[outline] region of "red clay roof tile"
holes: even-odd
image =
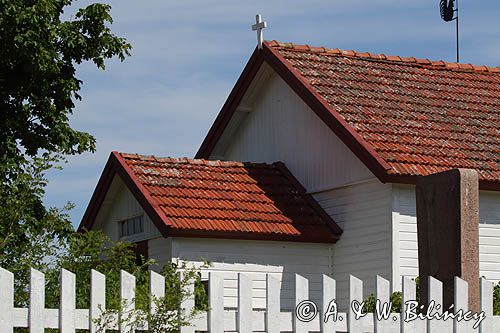
[[[236,238],[240,234],[267,235],[271,239],[285,236],[302,241],[318,241],[335,242],[342,231],[305,191],[285,170],[282,164],[245,163],[179,158],[161,158],[134,154],[116,153],[128,167],[130,175],[139,181],[152,200],[151,204],[159,208],[164,215],[163,221],[174,234],[178,231],[195,231],[204,234],[232,232]]]
[[[500,182],[500,74],[500,68],[433,61],[425,59],[405,58],[331,49],[320,52],[315,48],[274,41],[266,44],[279,54],[312,88],[321,97],[388,163],[391,169],[386,172],[390,175],[407,176],[425,175],[453,168],[473,168],[478,170],[481,181]]]

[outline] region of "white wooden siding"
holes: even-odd
[[[398,185],[394,185],[394,189],[393,194],[394,198],[393,203],[393,210],[396,214],[398,234],[399,236],[399,254],[398,259],[399,263],[398,267],[399,275],[404,276],[414,277],[418,276],[418,260],[417,237],[416,212],[415,190],[414,186]]]
[[[320,295],[322,274],[332,275],[331,244],[320,244],[266,241],[226,240],[185,238],[173,238],[172,243],[173,257],[200,266],[204,259],[211,261],[213,266],[203,272],[206,277],[209,271],[223,273],[224,279],[224,299],[225,307],[237,308],[237,272],[253,273],[254,279],[252,291],[254,308],[264,309],[266,305],[266,286],[265,273],[273,273],[281,284],[281,300],[283,309],[293,309],[295,274],[299,274],[309,279],[312,299],[319,301]]]
[[[241,121],[238,128],[233,131],[232,138],[223,140],[228,147],[222,157],[227,160],[262,162],[268,162],[283,161],[298,180],[310,191],[322,190],[373,177],[372,173],[359,160],[324,123],[282,79],[271,71],[266,82],[255,95],[251,109]]]
[[[118,221],[141,214],[145,215],[145,230],[144,234],[127,238],[126,241],[134,241],[148,240],[148,247],[149,257],[156,260],[159,265],[154,269],[159,270],[169,261],[173,259],[184,259],[197,265],[201,264],[203,258],[211,261],[213,265],[209,271],[223,272],[226,278],[225,285],[225,305],[229,307],[236,307],[237,301],[237,272],[244,272],[254,273],[256,277],[253,290],[254,305],[258,308],[265,308],[266,295],[265,280],[265,273],[275,273],[281,284],[281,291],[282,303],[283,308],[291,309],[294,299],[294,280],[296,272],[310,279],[311,283],[312,297],[319,301],[319,293],[322,274],[331,274],[332,270],[331,249],[333,244],[320,244],[262,241],[243,241],[219,239],[179,238],[163,238],[132,194],[120,178],[116,176],[105,199],[105,204],[99,213],[94,229],[102,229],[111,238],[115,241],[119,239],[118,230]]]
[[[157,262],[157,266],[153,269],[160,272],[164,265],[172,260],[172,238],[165,238],[162,236],[148,240],[148,250],[149,258],[153,259]]]
[[[394,205],[393,209],[399,226],[399,271],[400,275],[413,277],[418,275],[418,252],[417,235],[415,187],[408,185],[394,185]],[[500,281],[500,193],[496,192],[480,191],[480,224],[479,228],[480,258],[480,275],[492,281]]]
[[[347,306],[349,274],[352,274],[363,280],[365,297],[375,292],[375,285],[373,277],[378,274],[387,279],[392,280],[391,258],[392,254],[391,249],[392,236],[391,231],[391,184],[383,184],[375,179],[368,181],[314,194],[316,200],[337,223],[343,229],[343,233],[339,241],[335,244],[333,252],[333,276],[336,280],[338,285],[338,297],[340,305],[344,307]]]
[[[379,274],[389,279],[393,278],[391,243],[393,239],[391,224],[391,185],[382,185],[368,169],[280,77],[268,69],[266,74],[259,77],[260,88],[252,90],[253,100],[245,98],[244,104],[252,108],[244,117],[238,116],[238,125],[232,124],[231,139],[225,138],[223,144],[215,150],[218,156],[228,160],[267,162],[283,161],[292,173],[344,230],[341,240],[333,247],[333,258],[334,276],[339,284],[339,295],[342,300],[347,301],[347,292],[348,274],[354,274],[365,280],[367,296],[374,291],[373,274]]]
[[[97,215],[95,224],[93,228],[95,230],[101,229],[114,241],[119,240],[119,221],[120,221],[143,214],[144,216],[144,233],[128,237],[124,240],[135,242],[162,236],[154,225],[149,217],[144,211],[142,207],[118,175],[115,175],[100,210]]]

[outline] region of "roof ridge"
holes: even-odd
[[[453,62],[446,62],[442,60],[432,60],[421,58],[410,57],[390,56],[383,54],[378,54],[367,52],[360,52],[353,50],[344,50],[337,48],[316,47],[305,44],[286,43],[274,40],[265,42],[268,46],[274,48],[288,49],[300,52],[307,52],[317,54],[324,54],[359,58],[379,61],[396,62],[402,64],[415,65],[430,66],[437,69],[442,69],[458,71],[473,71],[483,73],[500,73],[500,66],[495,67],[491,66],[470,64]]]
[[[162,157],[154,155],[144,155],[135,153],[116,152],[121,156],[126,159],[137,159],[143,161],[154,161],[160,163],[178,163],[196,165],[228,167],[236,167],[275,168],[274,163],[256,162],[250,162],[230,161],[216,160],[200,159],[184,157]]]

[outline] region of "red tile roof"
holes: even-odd
[[[293,177],[282,163],[266,164],[212,161],[182,158],[162,158],[132,154],[113,153],[110,159],[115,161],[123,171],[121,177],[131,180],[128,187],[136,187],[145,197],[145,204],[154,208],[152,214],[158,216],[157,221],[163,224],[161,228],[169,236],[219,237],[282,240],[328,242],[335,242],[342,231]],[[83,219],[82,226],[93,223],[91,216]]]
[[[398,57],[287,43],[265,42],[264,50],[254,56],[268,62],[344,142],[382,181],[413,182],[414,176],[425,175],[453,168],[470,168],[478,170],[482,187],[488,189],[500,189],[500,68]],[[198,152],[197,157],[208,157],[232,109],[227,106],[221,113]],[[236,89],[244,89],[244,80],[251,80],[253,68],[246,68]],[[233,105],[240,94],[233,92],[229,100]]]

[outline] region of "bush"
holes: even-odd
[[[45,274],[46,280],[46,308],[59,308],[60,288],[59,280],[61,268],[76,274],[76,307],[81,309],[90,308],[90,273],[93,268],[106,276],[106,309],[97,324],[105,325],[109,314],[119,312],[125,308],[120,296],[120,271],[124,270],[136,277],[136,296],[134,300],[137,308],[148,315],[138,315],[134,323],[139,325],[141,320],[150,323],[150,333],[165,332],[177,332],[180,326],[188,324],[194,315],[200,311],[208,310],[208,297],[203,286],[199,269],[182,262],[176,263],[169,262],[160,270],[166,281],[166,297],[154,300],[158,310],[157,315],[153,316],[149,315],[150,304],[149,281],[149,270],[153,268],[159,268],[154,260],[142,258],[138,264],[133,243],[113,242],[103,233],[99,231],[89,231],[80,233],[75,233],[65,242],[61,243],[58,251],[51,258],[43,258],[44,264],[37,268]],[[16,307],[27,307],[29,295],[27,284],[16,283]],[[181,303],[186,299],[193,296],[197,299],[194,311],[187,313],[181,309]],[[29,272],[17,270],[16,281],[29,281]],[[193,280],[195,286],[194,295],[185,292],[185,286]],[[19,328],[15,333],[24,333],[28,330]],[[183,279],[179,279],[178,271],[183,271]],[[209,267],[207,261],[201,268]],[[57,332],[57,330],[46,330],[46,332]]]
[[[402,292],[393,292],[390,296],[390,301],[392,305],[391,313],[401,313],[402,307],[403,306],[402,301]],[[376,308],[376,300],[375,295],[371,294],[364,302],[364,309],[363,307],[365,313],[374,313]],[[419,281],[418,277],[414,279],[416,286],[416,301],[419,301],[419,292],[420,288]]]
[[[493,299],[493,314],[496,315],[500,315],[500,283],[494,286]]]

